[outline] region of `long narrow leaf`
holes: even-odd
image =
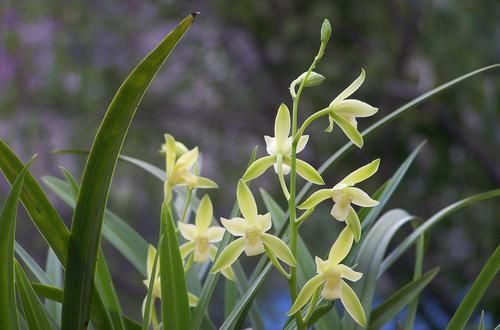
[[[368,328],[371,329],[379,329],[386,323],[392,319],[407,305],[429,284],[439,271],[438,267],[428,272],[424,275],[412,281],[401,288],[380,305],[371,312],[371,319]]]
[[[462,301],[446,328],[450,330],[457,329],[464,329],[468,320],[474,311],[485,292],[500,270],[500,246],[499,244],[492,254],[479,274],[474,281],[471,288]]]
[[[46,266],[46,272],[47,276],[55,287],[62,287],[63,283],[63,270],[61,265],[52,249],[49,247],[47,255]],[[45,306],[49,314],[59,327],[60,325],[62,306],[61,304],[50,300],[45,300]]]
[[[16,275],[16,285],[18,289],[20,299],[22,303],[25,316],[28,325],[30,329],[53,329],[45,310],[43,306],[31,285],[26,275],[17,261],[15,265]]]
[[[428,230],[451,214],[465,207],[481,201],[486,200],[500,196],[500,189],[495,189],[468,197],[452,204],[441,210],[426,221],[414,231],[395,248],[385,259],[380,267],[379,276],[383,273],[417,240],[420,235]]]
[[[416,280],[422,276],[425,243],[426,237],[423,233],[419,238],[415,247],[415,262],[413,280]],[[417,312],[419,297],[417,294],[408,307],[407,318],[405,324],[405,329],[410,330],[414,328],[414,324]],[[414,229],[418,225],[414,224]]]
[[[188,329],[190,322],[190,312],[189,308],[187,286],[184,271],[183,263],[180,252],[174,222],[169,207],[165,201],[162,206],[162,234],[164,237],[162,244],[159,250],[160,258],[160,275],[162,306],[162,321],[165,329],[179,330]]]
[[[31,163],[31,160],[22,170],[14,183],[0,212],[0,233],[2,237],[0,241],[0,329],[18,329],[18,321],[15,292],[14,247],[17,209],[19,202],[21,192],[27,171]]]
[[[104,212],[116,163],[130,125],[142,98],[154,77],[166,59],[193,21],[195,15],[189,15],[171,32],[163,40],[153,51],[142,60],[120,87],[112,101],[97,133],[85,167],[80,190],[73,218],[64,287],[65,292],[63,306],[62,329],[80,329],[85,327],[89,318],[91,294]]]

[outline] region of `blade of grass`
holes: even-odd
[[[52,325],[48,317],[44,308],[32,287],[26,275],[17,261],[15,264],[16,280],[16,287],[17,287],[27,323],[30,329],[53,329]]]
[[[451,214],[467,206],[472,205],[478,202],[486,200],[500,196],[500,189],[495,189],[468,197],[452,204],[439,211],[421,225],[400,243],[385,259],[380,267],[379,276],[382,274],[417,240],[420,235],[428,230]]]
[[[21,259],[31,272],[35,276],[37,280],[44,284],[53,286],[56,284],[49,277],[46,273],[38,264],[21,245],[17,242],[15,242],[15,252],[17,256]]]
[[[500,246],[499,244],[492,254],[479,274],[474,281],[471,288],[462,301],[449,323],[446,329],[452,330],[453,329],[461,329],[466,328],[467,322],[477,306],[480,300],[500,270]]]
[[[47,255],[46,266],[46,272],[47,276],[55,287],[62,287],[63,283],[63,269],[56,256],[52,249],[49,247]],[[57,326],[61,326],[60,325],[62,306],[61,304],[50,300],[45,300],[45,307],[48,313],[56,323]]]
[[[19,202],[22,189],[27,171],[33,160],[33,158],[22,170],[16,179],[4,203],[0,212],[0,232],[2,236],[0,243],[0,329],[18,329],[18,322],[15,289],[14,251],[15,233],[17,209]]]
[[[160,272],[162,317],[163,327],[166,329],[179,330],[188,329],[190,322],[190,311],[189,307],[187,286],[184,271],[183,263],[180,252],[175,227],[170,209],[165,201],[162,206],[161,218],[163,239],[161,247],[159,250],[160,258]]]
[[[402,309],[418,296],[421,291],[429,284],[439,271],[439,267],[436,267],[422,276],[412,281],[404,286],[392,295],[380,305],[375,308],[372,312],[368,329],[380,329],[385,324],[395,317]]]
[[[122,84],[112,101],[99,128],[85,166],[82,182],[73,218],[64,286],[65,291],[62,314],[62,328],[66,330],[85,328],[89,318],[91,295],[103,219],[110,187],[119,154],[131,123],[144,94],[156,74],[175,46],[192,23],[195,15],[193,14],[187,17],[172,31],[167,35],[153,51],[142,60]]]
[[[422,276],[423,263],[424,255],[425,241],[426,237],[424,232],[418,239],[415,249],[415,262],[413,280],[416,280]],[[405,324],[405,329],[410,330],[414,328],[414,324],[418,306],[419,296],[418,293],[408,307],[407,316]],[[414,229],[418,228],[417,227],[417,223],[412,223]]]

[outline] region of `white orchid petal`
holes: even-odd
[[[347,266],[342,264],[337,265],[337,266],[340,272],[341,277],[354,282],[358,281],[363,275],[362,273],[354,271],[354,270]]]
[[[205,194],[201,200],[196,213],[195,222],[197,228],[199,232],[203,232],[207,230],[212,220],[213,214],[213,208],[212,203],[208,195]]]
[[[305,147],[309,139],[309,135],[304,135],[302,136],[301,136],[298,142],[296,152],[297,153],[301,152]]]
[[[184,154],[177,160],[176,164],[179,168],[188,169],[192,167],[197,160],[198,158],[199,152],[198,147],[196,147]]]
[[[349,188],[345,188],[346,193],[353,204],[363,207],[373,207],[379,204],[379,202],[371,198],[367,193],[362,190],[358,188],[352,187],[347,187]]]
[[[225,229],[219,226],[212,226],[206,230],[205,234],[207,238],[210,243],[213,243],[221,241],[224,235],[225,231]]]
[[[178,227],[180,232],[185,239],[191,241],[195,240],[197,235],[197,230],[195,225],[191,224],[184,223],[182,222],[178,222]]]
[[[237,236],[244,236],[247,228],[247,222],[242,218],[233,218],[229,220],[224,218],[221,218],[221,222],[223,225],[232,235]]]
[[[368,117],[374,115],[378,110],[378,109],[364,102],[354,99],[349,99],[340,102],[336,104],[333,108],[334,112],[340,115],[347,115],[355,117]]]

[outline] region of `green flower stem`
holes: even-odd
[[[290,279],[290,274],[285,271],[279,262],[276,257],[270,249],[265,245],[264,244],[264,248],[266,252],[266,253],[270,259],[270,260],[279,272],[288,280]]]
[[[184,267],[184,273],[187,273],[191,267],[194,257],[194,253],[195,252],[191,253],[187,261],[186,260],[186,265]]]
[[[303,123],[298,131],[294,136],[294,142],[297,143],[302,136],[306,128],[315,120],[323,116],[328,115],[331,111],[332,110],[328,107],[323,109],[316,112],[306,119]]]
[[[186,200],[185,198],[185,203],[180,222],[185,223],[187,219],[186,220],[187,211],[188,211],[192,196],[193,190],[193,189],[188,188],[187,193]]]
[[[313,208],[307,209],[296,221],[297,225],[300,226],[300,224],[304,221],[313,213],[314,209],[314,206]]]
[[[308,310],[304,318],[306,325],[310,319],[312,315],[315,310],[316,305],[319,297],[320,289],[319,287],[314,293],[312,297],[311,301],[309,305]]]
[[[297,255],[298,225],[296,222],[296,153],[298,140],[294,140],[292,143],[291,166],[290,177],[290,196],[289,201],[290,219],[290,249],[295,258]],[[295,136],[297,132],[298,107],[300,98],[305,84],[310,74],[315,67],[320,57],[316,56],[301,84],[296,94],[293,98],[292,123],[292,136]],[[294,302],[298,296],[296,267],[290,267],[290,271],[289,288],[292,302]],[[297,329],[302,330],[307,329],[301,314],[299,310],[294,316],[296,321]]]

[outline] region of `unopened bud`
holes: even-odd
[[[325,79],[325,77],[315,72],[311,72],[308,77],[304,85],[304,87],[312,87],[320,85]],[[306,71],[305,73],[301,74],[296,80],[298,85],[300,85],[305,77],[307,73]]]
[[[332,31],[331,26],[329,20],[325,18],[322,25],[321,30],[321,42],[325,44],[328,43],[329,40],[331,36]]]

